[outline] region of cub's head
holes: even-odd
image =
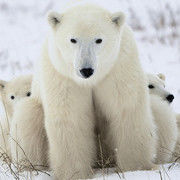
[[[0,97],[6,107],[6,111],[7,111],[9,116],[12,116],[13,110],[13,109],[15,105],[20,99],[31,96],[31,88],[32,76],[28,75],[24,76],[21,76],[12,80],[7,82],[7,81],[0,80]]]
[[[103,78],[110,70],[114,64],[119,51],[120,45],[121,36],[125,19],[124,14],[121,12],[115,13],[113,14],[99,7],[91,5],[87,5],[81,6],[74,7],[61,14],[54,12],[49,13],[48,17],[48,21],[51,28],[51,33],[48,40],[48,50],[51,61],[57,71],[77,81],[89,82],[93,79],[94,80],[98,80]]]
[[[156,95],[160,96],[163,100],[169,101],[167,102],[172,103],[174,99],[174,95],[165,90],[165,76],[162,74],[155,75],[153,74],[149,74],[147,75],[148,79],[148,86],[150,94]]]

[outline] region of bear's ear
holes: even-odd
[[[112,22],[116,24],[116,25],[120,27],[121,26],[125,23],[125,18],[126,20],[125,15],[123,12],[117,12],[113,14],[112,14],[111,18]]]
[[[2,91],[5,87],[7,82],[3,80],[0,80],[0,95]]]
[[[165,75],[161,73],[157,74],[157,75],[161,80],[165,81]]]
[[[58,24],[60,24],[62,16],[62,15],[56,12],[51,12],[49,13],[47,19],[48,17],[48,21],[51,27],[55,28]]]

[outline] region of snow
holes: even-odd
[[[140,54],[140,58],[143,68],[148,72],[158,73],[160,72],[166,74],[167,84],[167,89],[175,95],[175,99],[173,105],[174,111],[180,113],[180,0],[142,0],[93,0],[93,2],[101,5],[113,12],[120,10],[124,11],[127,15],[127,21],[134,30],[137,41]],[[32,73],[33,71],[33,67],[37,61],[42,44],[47,31],[46,15],[49,10],[54,9],[62,11],[68,7],[80,2],[81,4],[82,0],[26,0],[0,0],[0,79],[8,80],[18,75]],[[141,180],[152,179],[161,179],[160,176],[159,171],[140,171],[125,173],[125,179]],[[162,172],[163,179],[180,179],[180,171],[179,167],[174,168],[168,172],[167,165]],[[3,170],[0,169],[0,179],[13,179],[9,176],[5,175]],[[119,179],[118,174],[112,174],[104,178],[109,180]],[[38,180],[51,179],[44,174],[42,174],[34,178]],[[97,175],[98,180],[103,179]],[[88,1],[83,0],[84,3]]]
[[[115,173],[114,174],[106,175],[102,176],[98,178],[95,179],[97,180],[117,180],[121,179],[130,180],[161,180],[161,177],[163,180],[168,179],[174,180],[178,179],[179,176],[180,178],[180,173],[179,169],[174,169],[171,171],[166,170],[167,167],[161,167],[160,170],[154,171],[143,171],[129,172],[122,174],[124,175]]]

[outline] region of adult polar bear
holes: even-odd
[[[94,5],[85,5],[71,8],[62,14],[54,12],[49,14],[48,19],[51,26],[51,31],[43,48],[38,72],[35,76],[32,91],[32,96],[39,98],[40,94],[45,114],[45,125],[49,142],[51,167],[52,167],[56,179],[76,179],[88,177],[91,173],[91,167],[95,157],[94,120],[93,100],[96,107],[106,118],[109,123],[108,137],[112,138],[112,148],[117,149],[116,156],[117,164],[122,171],[141,169],[151,169],[154,165],[152,161],[155,151],[154,124],[150,109],[148,92],[145,77],[139,62],[136,44],[130,29],[125,23],[124,15],[121,12],[112,14],[108,11]]]

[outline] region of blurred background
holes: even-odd
[[[127,14],[127,22],[132,28],[136,37],[140,55],[140,59],[143,67],[147,72],[159,73],[160,72],[166,74],[167,84],[167,89],[171,91],[175,96],[175,100],[173,104],[174,108],[177,112],[180,112],[180,0],[110,0],[102,0],[92,1],[87,1],[89,2],[93,2],[103,6],[113,12],[121,10]],[[46,15],[49,10],[53,9],[61,11],[75,3],[79,2],[88,2],[83,0],[37,0],[0,0],[0,79],[8,80],[18,75],[32,73],[39,56],[42,44],[47,32]]]

